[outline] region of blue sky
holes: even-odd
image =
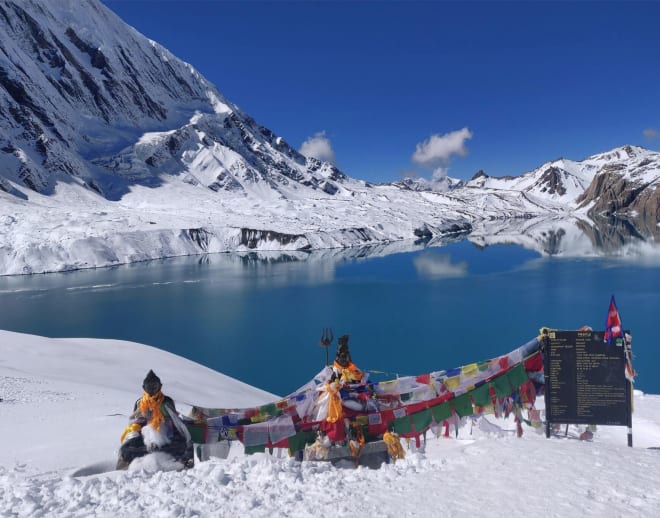
[[[434,171],[458,178],[470,178],[479,168],[494,176],[521,174],[557,157],[578,159],[625,144],[660,149],[660,2],[521,2],[368,1],[348,2],[320,1],[313,2],[186,0],[103,0],[106,5],[131,25],[197,68],[225,97],[298,149],[308,140],[308,147],[325,157],[333,157],[338,167],[351,176],[372,181],[393,181],[411,173],[430,178]]]

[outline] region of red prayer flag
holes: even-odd
[[[609,307],[605,330],[604,340],[609,344],[611,344],[613,338],[622,337],[622,328],[621,321],[615,301],[614,296],[612,295]]]

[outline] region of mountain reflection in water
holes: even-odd
[[[643,233],[640,227],[617,221],[595,228],[573,220],[490,221],[478,227],[465,239],[392,243],[374,247],[306,252],[221,254],[163,260],[104,269],[55,274],[0,278],[0,328],[55,337],[94,337],[133,340],[168,350],[261,388],[284,395],[297,389],[321,368],[326,353],[318,344],[323,327],[332,327],[336,337],[348,332],[354,360],[361,368],[397,375],[421,374],[490,358],[511,350],[536,335],[541,325],[572,330],[584,325],[603,328],[610,296],[615,293],[624,326],[632,331],[639,389],[660,394],[660,369],[655,322],[660,304],[660,248],[653,233]],[[126,380],[133,385],[142,380]]]

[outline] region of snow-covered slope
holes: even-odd
[[[194,69],[128,26],[96,0],[61,0],[57,2],[25,0],[0,2],[0,274],[18,274],[104,266],[170,256],[239,250],[304,250],[372,245],[409,240],[412,247],[416,241],[483,231],[491,220],[568,218],[575,224],[591,226],[591,219],[603,214],[641,215],[658,223],[660,153],[627,146],[579,162],[555,160],[519,177],[491,178],[481,173],[468,183],[447,179],[441,192],[415,181],[373,185],[350,177],[329,163],[305,157],[231,103]],[[645,239],[659,239],[657,223],[640,233]]]
[[[634,448],[627,447],[626,427],[599,426],[591,442],[574,439],[583,428],[572,425],[556,437],[546,438],[543,430],[523,424],[524,436],[516,438],[513,413],[508,419],[489,416],[462,419],[457,436],[447,438],[429,432],[422,449],[402,440],[406,458],[377,469],[342,469],[323,462],[296,462],[282,449],[272,454],[244,455],[241,443],[233,442],[227,459],[213,457],[185,471],[153,471],[174,466],[148,459],[126,472],[95,473],[114,466],[121,433],[147,370],[154,369],[181,413],[188,414],[191,404],[212,404],[236,408],[260,405],[280,399],[182,358],[141,344],[109,340],[53,339],[0,331],[0,440],[0,512],[3,517],[174,516],[324,517],[355,516],[403,517],[445,515],[464,517],[504,516],[511,517],[546,516],[577,517],[656,516],[660,504],[658,458],[660,439],[660,396],[635,391],[632,425]]]

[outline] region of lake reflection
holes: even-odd
[[[615,294],[624,326],[632,330],[639,389],[660,394],[658,339],[652,326],[660,308],[660,250],[651,244],[643,255],[576,258],[544,256],[535,251],[511,244],[476,245],[468,240],[431,247],[419,242],[412,249],[401,244],[355,250],[276,254],[223,254],[168,260],[112,268],[60,274],[0,278],[0,328],[55,337],[94,337],[133,340],[168,350],[256,386],[282,395],[292,392],[311,378],[323,366],[326,351],[318,345],[322,328],[331,326],[336,337],[348,332],[353,359],[363,369],[402,375],[419,374],[485,359],[508,352],[536,335],[541,325],[573,330],[583,325],[603,328],[611,294]],[[144,365],[145,373],[150,367],[157,371],[158,365]],[[329,354],[334,357],[335,341]]]

